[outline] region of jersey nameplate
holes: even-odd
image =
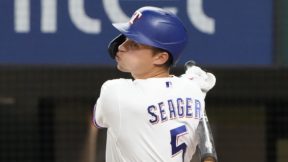
[[[149,122],[152,124],[156,124],[160,122],[162,123],[166,121],[181,118],[192,118],[199,119],[201,114],[201,104],[199,100],[186,97],[188,98],[183,98],[171,99],[154,104],[147,107],[147,111],[149,116]]]

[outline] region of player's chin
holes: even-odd
[[[119,64],[117,64],[117,69],[122,72],[129,72],[129,70]]]

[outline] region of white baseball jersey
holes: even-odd
[[[196,129],[203,114],[204,108],[204,97],[198,85],[194,82],[185,78],[172,77],[168,78],[160,78],[138,79],[134,80],[128,79],[120,79],[110,80],[104,83],[101,89],[101,92],[94,109],[93,121],[97,127],[107,127],[106,162],[189,162],[194,154],[198,141],[196,137]]]

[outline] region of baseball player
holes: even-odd
[[[189,162],[191,159],[200,140],[197,132],[199,124],[205,113],[205,93],[211,89],[214,85],[216,80],[213,74],[205,72],[197,66],[189,67],[184,75],[177,77],[169,73],[170,67],[176,63],[187,42],[187,32],[181,21],[172,13],[156,7],[147,6],[139,9],[133,14],[129,22],[125,23],[117,23],[113,25],[121,34],[112,40],[108,47],[109,53],[112,58],[116,60],[118,70],[130,73],[134,79],[116,79],[106,81],[102,86],[100,95],[94,107],[93,121],[96,126],[107,128],[106,161],[109,162]]]

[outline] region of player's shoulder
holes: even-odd
[[[181,77],[177,77],[176,79],[178,83],[178,84],[188,89],[189,88],[196,89],[200,91],[201,91],[199,84],[195,81],[193,80],[189,80],[191,79]]]
[[[118,78],[120,79],[114,79],[108,80],[103,83],[102,88],[104,87],[105,88],[110,88],[122,86],[126,84],[129,84],[133,81],[130,79]]]
[[[187,79],[189,78],[179,77],[174,77],[177,81],[183,84],[196,85],[198,84],[193,80]]]

